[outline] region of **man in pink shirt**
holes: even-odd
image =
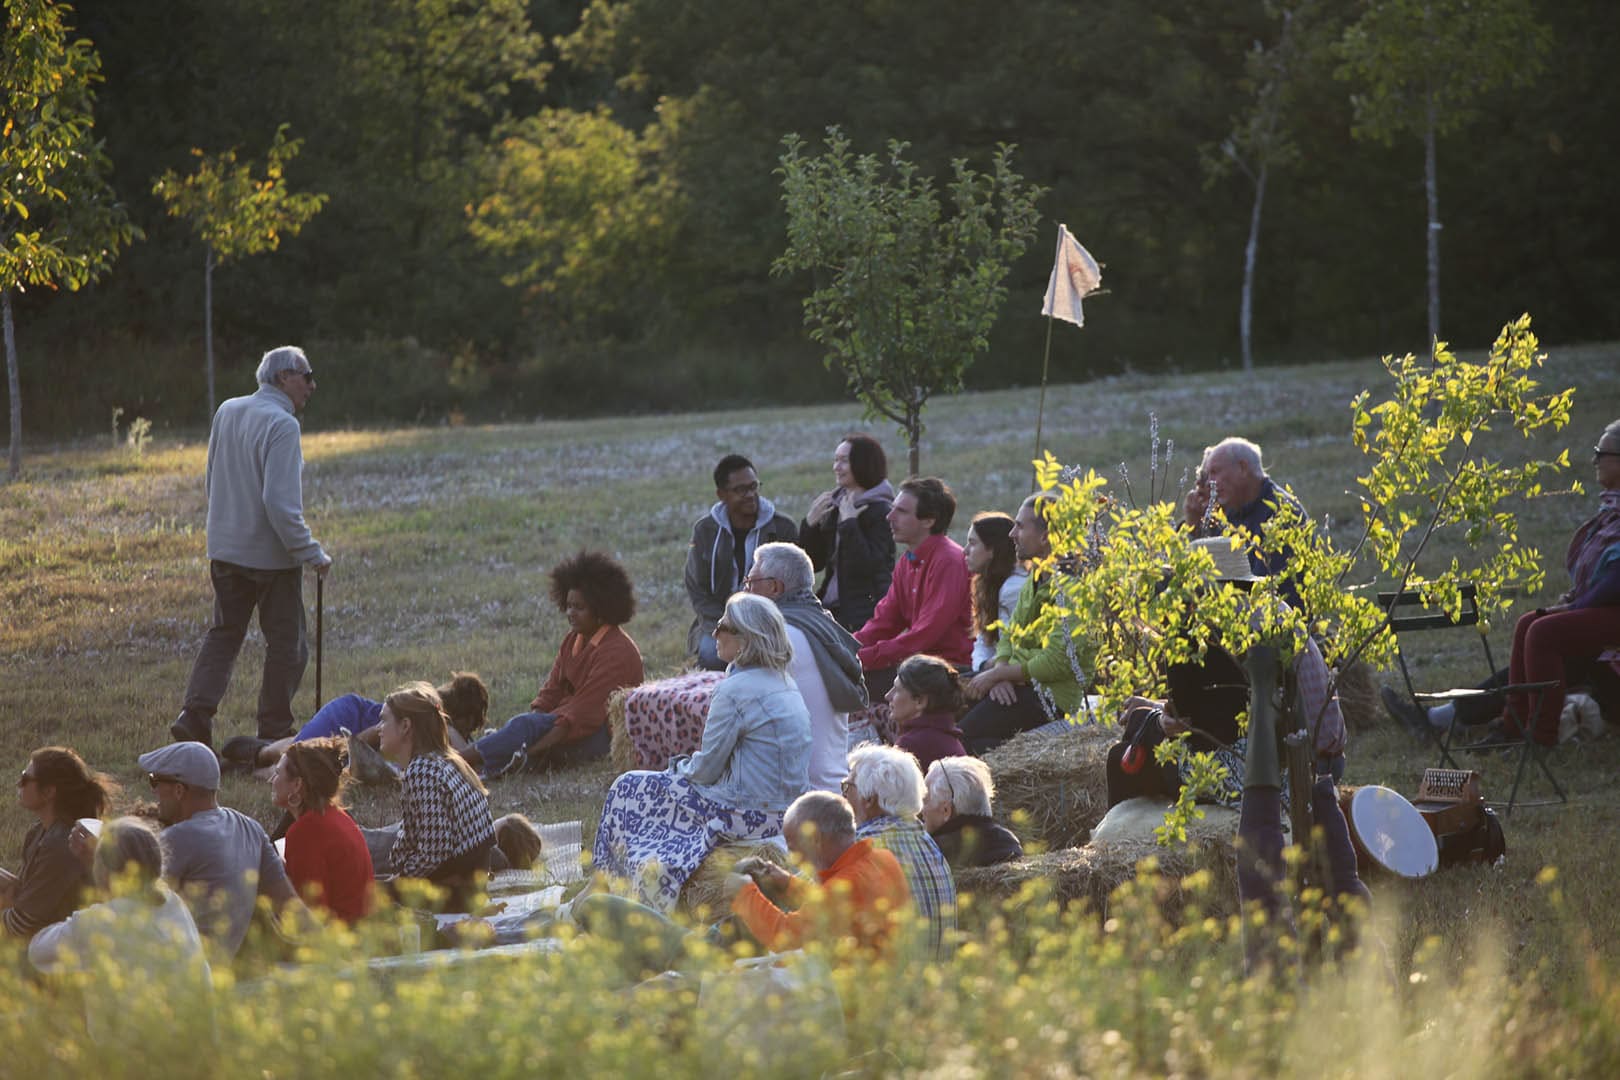
[[[879,602],[871,618],[854,636],[862,647],[859,655],[872,701],[880,700],[892,685],[898,664],[918,653],[934,654],[961,668],[969,664],[972,644],[970,578],[962,548],[946,535],[957,507],[953,492],[943,481],[930,477],[904,481],[887,517],[895,542],[908,548],[895,567],[889,590]]]

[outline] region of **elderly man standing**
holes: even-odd
[[[684,574],[684,586],[696,616],[688,632],[688,650],[706,670],[722,670],[726,666],[719,658],[713,632],[729,597],[740,588],[760,544],[797,541],[798,529],[793,521],[777,514],[773,503],[760,494],[760,482],[753,464],[740,454],[728,454],[719,461],[713,472],[717,501],[694,525]]]
[[[213,720],[255,609],[267,646],[257,713],[257,737],[272,740],[292,735],[296,727],[290,704],[302,678],[308,655],[302,588],[303,567],[308,564],[323,578],[333,561],[312,536],[303,516],[301,430],[297,416],[314,392],[316,381],[304,351],[286,345],[264,353],[256,373],[258,388],[254,394],[227,400],[217,410],[211,428],[207,460],[207,550],[215,599],[213,622],[194,664],[182,711],[169,730],[173,739],[211,744]]]
[[[756,549],[753,567],[743,584],[748,591],[772,600],[783,615],[794,654],[789,670],[810,714],[812,737],[809,780],[811,789],[838,792],[847,773],[848,713],[866,708],[868,701],[858,657],[859,644],[820,602],[814,592],[814,572],[809,555],[792,543],[770,543]]]
[[[1268,576],[1282,573],[1288,562],[1287,551],[1263,552],[1259,546],[1263,525],[1274,517],[1280,505],[1287,504],[1304,517],[1306,512],[1296,497],[1276,485],[1263,466],[1260,446],[1246,439],[1230,436],[1205,450],[1197,481],[1184,500],[1185,516],[1195,538],[1217,535],[1220,531],[1208,517],[1211,493],[1219,504],[1229,525],[1246,530],[1254,539],[1249,548],[1249,558],[1254,574]]]

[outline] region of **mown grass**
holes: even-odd
[[[1441,1063],[1447,1039],[1427,1025],[1460,1022],[1478,1041],[1451,1047],[1482,1072],[1515,1075],[1503,1053],[1524,1051],[1535,1070],[1554,1072],[1591,1051],[1613,1064],[1615,1047],[1587,1029],[1586,1010],[1613,999],[1620,926],[1609,856],[1620,839],[1620,796],[1612,792],[1620,739],[1560,749],[1554,764],[1573,793],[1569,807],[1520,809],[1506,822],[1510,855],[1505,867],[1452,870],[1410,886],[1374,881],[1393,983],[1379,973],[1357,975],[1355,991],[1429,1009],[1416,1014],[1381,1003],[1352,1025],[1319,986],[1259,990],[1231,980],[1232,943],[1147,929],[1132,948],[1113,947],[1071,917],[1059,932],[1030,904],[1007,926],[1031,961],[1023,970],[982,951],[922,979],[922,991],[883,982],[907,1023],[852,1028],[857,1073],[974,1073],[1069,1061],[1075,1071],[1267,1074],[1342,1054],[1348,1074],[1406,1073],[1401,1054]],[[680,582],[690,524],[712,501],[711,464],[734,449],[755,459],[769,497],[795,518],[830,481],[830,451],[844,431],[866,427],[850,406],[496,426],[323,432],[317,394],[305,435],[307,516],[338,561],[326,587],[324,691],[381,694],[405,678],[441,679],[452,669],[479,670],[492,687],[492,723],[527,707],[566,629],[546,596],[546,569],[579,547],[602,547],[624,560],[637,583],[640,610],[630,627],[655,677],[680,667],[689,613]],[[125,782],[129,801],[145,795],[133,767],[136,753],[164,742],[210,610],[203,537],[202,443],[156,441],[139,461],[102,443],[30,454],[25,482],[0,488],[0,755],[19,770],[34,746],[64,742]],[[1147,495],[1148,412],[1177,447],[1167,469],[1172,492],[1202,446],[1232,432],[1260,441],[1273,469],[1344,544],[1354,540],[1356,454],[1348,441],[1350,396],[1385,379],[1376,361],[1233,374],[1118,378],[1050,390],[1045,443],[1061,460],[1092,465],[1114,478],[1123,460],[1138,501]],[[961,499],[957,536],[975,509],[1011,509],[1028,489],[1036,391],[1008,390],[940,400],[931,406],[922,467],[951,481]],[[1496,432],[1485,450],[1508,460],[1572,448],[1572,477],[1591,485],[1585,449],[1602,424],[1620,414],[1620,349],[1595,346],[1551,350],[1545,385],[1578,387],[1574,428],[1532,445]],[[497,812],[518,808],[541,820],[584,819],[588,841],[612,770],[605,765],[507,781],[493,789]],[[1355,739],[1346,780],[1412,791],[1431,754],[1387,727]],[[1595,500],[1587,496],[1539,498],[1519,507],[1523,539],[1542,549],[1552,592],[1563,588],[1563,544]],[[1474,680],[1482,667],[1476,638],[1445,632],[1407,642],[1416,680],[1430,686]],[[1560,1043],[1460,1012],[1457,992],[1403,982],[1413,975],[1542,1010]],[[255,634],[244,651],[220,715],[220,737],[249,730],[261,658]],[[632,1024],[581,1058],[604,1063],[655,1044],[657,1032]],[[264,785],[227,780],[223,800],[273,821]],[[399,1024],[421,1023],[448,1000],[427,996],[383,1003]],[[29,819],[15,806],[0,814],[0,852],[13,859]],[[388,796],[359,792],[354,809],[364,824],[381,824],[396,813]],[[514,1044],[486,1063],[553,1059],[554,1049]],[[356,1060],[399,1064],[400,1050],[361,1038]],[[531,975],[536,986],[566,986],[575,973],[560,960]],[[1487,794],[1506,796],[1509,763],[1485,760]],[[1325,1034],[1294,1010],[1325,1010],[1348,1026]],[[1438,536],[1431,557],[1467,556],[1459,537]],[[327,1023],[299,1014],[294,1028],[319,1041]],[[297,705],[301,716],[313,710],[313,662]],[[899,472],[905,451],[889,430],[878,429]],[[675,1073],[699,1068],[696,1050],[670,1059]],[[1498,658],[1507,656],[1507,623],[1492,632]],[[293,1056],[322,1073],[318,1047]],[[562,1037],[574,1019],[530,1029]],[[1556,865],[1558,899],[1537,874]]]

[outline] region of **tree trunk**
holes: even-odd
[[[920,403],[913,402],[907,404],[905,427],[908,436],[909,450],[909,476],[920,476],[920,457],[921,407]]]
[[[205,342],[208,419],[211,424],[215,408],[216,398],[212,316],[212,275],[216,262],[212,245],[205,245]]]
[[[1240,308],[1240,333],[1243,369],[1246,373],[1253,371],[1252,341],[1252,321],[1253,289],[1259,237],[1263,207],[1269,173],[1269,163],[1262,162],[1255,184],[1254,200],[1252,205],[1250,229],[1245,251],[1244,272]]]
[[[0,294],[0,321],[3,325],[3,335],[6,360],[9,401],[9,446],[8,481],[14,481],[20,476],[21,448],[21,413],[19,368],[15,340],[12,301],[12,293],[9,289]]]
[[[1437,181],[1436,138],[1437,108],[1432,88],[1427,94],[1427,113],[1425,133],[1425,182],[1428,218],[1427,225],[1427,265],[1429,346],[1432,360],[1435,346],[1440,336],[1440,268],[1439,235],[1442,226],[1439,220]]]

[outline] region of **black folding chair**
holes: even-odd
[[[1425,607],[1422,593],[1415,589],[1377,593],[1377,601],[1389,614],[1391,631],[1396,635],[1396,659],[1409,697],[1418,707],[1425,707],[1425,699],[1431,699],[1435,704],[1483,694],[1488,691],[1466,690],[1448,690],[1442,695],[1421,694],[1415,687],[1400,640],[1402,633],[1450,629],[1472,626],[1480,628],[1479,637],[1485,660],[1487,677],[1495,676],[1497,669],[1487,635],[1482,627],[1476,587],[1470,584],[1461,588],[1462,607],[1455,619],[1444,611]],[[1422,730],[1440,748],[1441,758],[1439,767],[1461,768],[1451,753],[1450,747],[1456,726],[1455,717],[1444,733],[1427,725]]]
[[[1479,636],[1488,674],[1494,678],[1498,669],[1480,619],[1476,587],[1467,584],[1461,589],[1462,608],[1454,620],[1446,612],[1423,607],[1422,594],[1417,590],[1378,593],[1378,602],[1390,615],[1390,625],[1397,637],[1396,658],[1409,696],[1420,708],[1447,703],[1457,706],[1491,695],[1501,695],[1523,739],[1482,744],[1459,749],[1483,751],[1516,750],[1519,756],[1513,786],[1505,806],[1508,817],[1516,805],[1549,805],[1568,802],[1567,795],[1551,770],[1547,760],[1548,750],[1529,737],[1546,692],[1557,686],[1557,682],[1509,683],[1487,689],[1461,688],[1429,693],[1416,691],[1400,641],[1400,633],[1473,626],[1480,627]],[[1451,721],[1443,731],[1424,725],[1424,731],[1435,744],[1440,756],[1437,767],[1462,768],[1453,753],[1460,709],[1454,707]],[[1521,803],[1516,799],[1526,770],[1532,758],[1551,785],[1558,798]],[[1519,695],[1530,701],[1529,716],[1521,716],[1513,703]]]

